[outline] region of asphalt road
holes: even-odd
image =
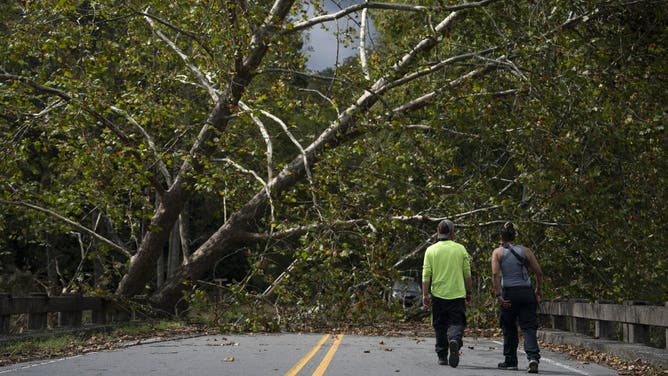
[[[298,375],[367,376],[406,375],[415,376],[440,374],[481,376],[525,374],[527,363],[523,356],[520,361],[520,371],[500,371],[495,366],[502,360],[501,343],[487,339],[465,338],[458,368],[438,365],[434,349],[434,337],[376,337],[345,335],[313,334],[260,334],[249,335],[210,336],[164,341],[155,341],[127,347],[113,351],[89,353],[73,357],[17,364],[0,368],[0,376],[19,375],[59,376],[96,375],[110,376],[115,375],[161,376],[180,375],[235,375],[252,376],[278,375],[293,376]],[[593,364],[569,360],[562,354],[543,351],[539,374],[555,376],[601,376],[618,375],[614,370]]]

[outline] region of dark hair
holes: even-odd
[[[511,222],[506,222],[500,229],[499,231],[502,241],[506,242],[510,241],[514,241],[516,233],[516,230],[513,223]]]

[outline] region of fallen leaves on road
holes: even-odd
[[[564,353],[569,355],[573,358],[585,364],[590,362],[607,366],[616,370],[620,376],[662,376],[668,374],[668,370],[662,370],[647,363],[641,359],[637,359],[634,361],[626,361],[613,355],[583,348],[571,345],[557,345],[541,342],[540,344],[541,348],[551,351]]]
[[[0,345],[0,366],[5,366],[13,364],[35,360],[75,356],[80,354],[92,352],[106,351],[130,346],[143,344],[150,339],[186,337],[196,335],[217,334],[219,333],[210,333],[208,328],[197,326],[182,326],[184,327],[165,329],[155,329],[151,333],[135,334],[127,334],[109,335],[97,333],[89,337],[83,337],[69,336],[73,339],[64,346],[57,349],[44,349],[37,345],[23,346],[18,350],[9,344],[4,344]],[[41,338],[35,338],[27,341],[39,341]]]
[[[0,367],[27,361],[77,355],[84,353],[110,350],[145,343],[148,339],[157,338],[171,338],[198,335],[220,334],[218,331],[199,326],[185,326],[178,329],[156,330],[149,334],[129,335],[122,334],[113,337],[102,334],[95,334],[76,343],[72,343],[57,351],[49,351],[34,349],[25,349],[20,353],[9,351],[0,346]],[[546,343],[541,343],[541,349],[569,354],[572,358],[581,362],[583,366],[589,362],[605,365],[616,370],[622,376],[668,376],[668,370],[664,370],[653,367],[640,359],[632,362],[625,361],[615,356],[569,345],[554,345]],[[328,328],[311,328],[313,332],[335,332],[359,335],[433,337],[433,330],[427,319],[422,322],[398,323],[383,323],[365,327],[340,327],[335,330]],[[498,328],[486,329],[475,328],[475,330],[467,329],[466,335],[470,337],[501,338],[501,332]],[[239,344],[223,337],[220,343],[213,346],[238,346]],[[392,351],[391,347],[387,349],[383,340],[379,344],[384,351]],[[225,358],[226,363],[235,361],[234,357]],[[497,350],[493,346],[489,350]]]

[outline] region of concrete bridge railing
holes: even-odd
[[[614,340],[629,343],[643,344],[656,347],[655,342],[658,332],[663,331],[660,335],[665,335],[665,342],[664,347],[668,348],[668,306],[668,302],[663,306],[653,306],[639,301],[628,301],[621,304],[614,304],[600,301],[572,300],[564,301],[545,301],[540,305],[539,314],[543,327],[581,334],[595,338]]]
[[[96,326],[119,322],[126,322],[131,320],[134,316],[132,312],[110,300],[98,297],[86,297],[80,294],[70,294],[58,296],[49,296],[45,294],[31,294],[30,296],[16,297],[6,293],[0,293],[0,336],[5,336],[17,333],[11,325],[12,318],[21,315],[27,316],[27,323],[23,320],[25,330],[29,332],[41,332],[51,329],[78,329],[87,326]],[[87,318],[84,323],[84,312]]]

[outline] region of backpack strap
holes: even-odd
[[[521,256],[511,247],[504,243],[502,248],[505,248],[509,250],[518,260],[522,266],[523,266],[528,270],[530,265],[527,259],[527,258]]]

